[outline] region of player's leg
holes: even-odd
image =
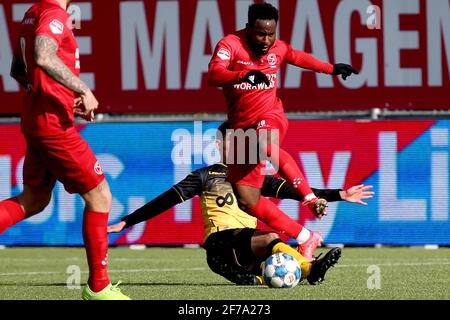
[[[24,190],[17,196],[0,202],[0,234],[10,227],[19,222],[43,211],[50,201],[53,186],[31,187],[27,185],[24,185]]]
[[[251,238],[251,249],[254,255],[259,261],[264,260],[271,255],[274,254],[283,252],[291,255],[298,261],[302,272],[302,279],[307,279],[310,284],[314,285],[323,282],[326,272],[337,263],[341,255],[341,248],[334,248],[327,252],[324,257],[316,259],[312,262],[311,262],[303,256],[296,250],[282,241],[276,233],[266,231],[256,230]],[[254,270],[254,274],[261,274],[260,267]],[[236,250],[239,256],[240,251]],[[241,241],[241,243],[245,243],[245,241]]]
[[[310,261],[304,257],[296,250],[287,244],[282,241],[276,233],[267,231],[256,230],[253,235],[251,239],[251,248],[254,255],[259,258],[263,260],[267,259],[271,255],[282,252],[288,254],[292,256],[297,260],[302,271],[302,278],[305,278],[309,275],[312,265]]]
[[[48,137],[35,139],[35,145],[38,146],[48,169],[64,186],[69,193],[79,193],[85,201],[85,207],[83,219],[83,234],[89,269],[89,277],[88,284],[83,291],[82,295],[84,299],[130,299],[122,294],[119,289],[111,285],[107,272],[107,258],[108,244],[107,225],[112,196],[100,166],[93,152],[89,146],[74,128],[62,132],[56,137]]]
[[[91,291],[99,292],[110,284],[110,280],[108,276],[107,269],[108,238],[106,230],[112,197],[107,181],[104,179],[100,184],[93,189],[81,195],[85,202],[85,208],[83,218],[83,238],[86,250],[89,269],[89,275],[88,284]]]
[[[25,137],[27,145],[23,169],[23,177],[24,187],[22,192],[17,196],[0,202],[0,234],[13,225],[44,210],[51,198],[51,193],[56,181],[56,180],[46,168],[45,164],[42,159],[39,151],[30,140]]]
[[[320,216],[325,213],[326,207],[326,202],[323,198],[318,202],[317,198],[314,194],[307,180],[299,168],[296,162],[290,154],[280,147],[281,144],[286,134],[288,125],[285,116],[277,116],[269,116],[258,122],[257,130],[259,138],[258,140],[263,153],[269,157],[272,164],[280,175],[294,187],[298,194],[300,196],[305,200],[305,204],[317,215]]]
[[[252,186],[237,184],[233,184],[233,189],[241,209],[265,222],[277,231],[284,231],[286,235],[295,239],[303,249],[306,248],[309,250],[303,250],[301,254],[309,260],[312,260],[315,249],[320,245],[321,238],[316,238],[316,233],[310,231],[291,218],[280,209],[270,200],[260,196],[260,190]]]
[[[238,285],[252,285],[261,284],[260,280],[251,272],[245,269],[238,261],[235,249],[236,235],[241,229],[232,229],[212,233],[205,242],[204,247],[206,250],[207,258],[207,262],[210,269],[217,274]]]
[[[209,267],[213,272],[238,285],[252,285],[261,284],[260,280],[253,273],[249,272],[240,266],[235,262],[231,252],[225,254],[222,252],[207,251],[207,262]]]
[[[125,296],[116,285],[111,285],[107,270],[108,260],[108,246],[107,223],[112,201],[112,196],[106,178],[96,186],[96,187],[81,195],[85,202],[85,209],[83,219],[83,238],[85,245],[89,269],[89,275],[88,284],[84,289],[82,295],[84,300],[126,300],[130,298]]]
[[[285,151],[279,146],[285,137],[288,125],[285,116],[272,116],[266,118],[263,122],[259,121],[258,130],[260,148],[269,156],[271,161],[278,173],[294,186],[300,196],[307,201],[303,203],[308,206],[317,216],[321,217],[326,211],[326,200],[317,198],[312,191],[308,182],[303,175],[294,159]],[[299,244],[298,250],[308,259],[312,260],[316,248],[322,244],[323,239],[320,233],[316,231],[309,231],[304,227],[297,240]]]

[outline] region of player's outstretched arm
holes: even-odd
[[[184,201],[173,187],[172,188],[161,194],[154,199],[127,216],[123,217],[119,223],[107,227],[107,232],[119,232],[134,225],[144,221],[148,220],[157,216],[161,214],[176,205]]]
[[[76,76],[73,73],[63,62],[57,55],[58,45],[56,41],[50,37],[43,35],[36,36],[34,47],[34,57],[36,65],[49,75],[52,78],[74,92],[79,94],[82,100],[84,109],[82,108],[76,108],[75,113],[85,118],[86,120],[93,121],[94,115],[94,110],[98,108],[98,102],[92,92],[84,82]]]
[[[349,64],[340,63],[332,64],[322,61],[309,54],[302,51],[291,49],[293,48],[289,47],[289,51],[286,57],[287,62],[296,66],[317,72],[324,73],[332,75],[341,75],[344,81],[345,79],[353,74],[359,74],[359,72]]]
[[[366,205],[367,204],[361,200],[372,198],[375,192],[369,191],[373,186],[360,185],[354,186],[346,190],[338,189],[318,189],[312,188],[312,190],[317,197],[325,199],[329,202],[340,201],[344,201]],[[272,176],[266,176],[261,193],[263,196],[283,199],[291,199],[299,201],[303,201],[292,186],[283,179],[279,179]]]
[[[203,185],[203,170],[199,169],[191,173],[184,179],[165,192],[161,194],[154,199],[132,213],[122,218],[120,222],[108,227],[108,232],[119,232],[134,225],[158,216],[176,205],[192,198],[201,193]]]

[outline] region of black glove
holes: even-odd
[[[342,75],[343,80],[345,81],[347,77],[348,77],[353,74],[359,74],[359,72],[354,69],[351,65],[339,63],[338,64],[334,64],[333,75]]]
[[[244,75],[243,82],[246,82],[252,85],[253,86],[263,83],[264,83],[268,86],[270,86],[270,82],[266,76],[265,74],[258,70],[251,70],[253,71],[249,71],[245,76]]]

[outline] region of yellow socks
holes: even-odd
[[[295,258],[298,262],[300,266],[302,273],[302,279],[307,277],[309,275],[311,268],[312,264],[305,258],[296,250],[290,246],[280,241],[273,246],[272,250],[272,254],[283,252],[289,254]]]

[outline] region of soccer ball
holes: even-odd
[[[272,288],[293,288],[298,284],[301,277],[301,269],[297,260],[292,256],[286,253],[276,253],[267,258],[264,264],[262,271],[262,275],[266,284]]]

